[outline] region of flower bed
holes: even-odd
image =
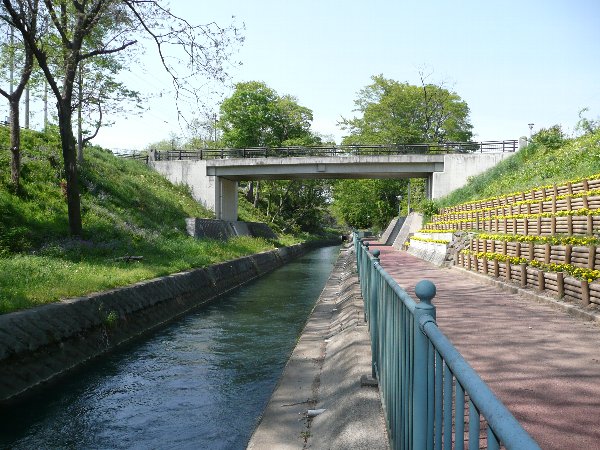
[[[535,261],[527,261],[523,258],[491,253],[463,251],[459,254],[458,264],[467,269],[515,283],[523,287],[530,287],[540,291],[545,291],[555,296],[586,306],[592,303],[600,305],[600,282],[595,281],[600,279],[600,271],[578,268],[562,264],[540,264]]]
[[[445,214],[504,206],[543,201],[550,197],[554,197],[558,200],[565,200],[568,198],[590,196],[596,195],[596,191],[600,190],[600,173],[592,176],[569,181],[562,185],[551,185],[538,187],[526,192],[521,192],[504,195],[486,199],[476,200],[451,207],[444,208],[442,212]]]

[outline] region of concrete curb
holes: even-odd
[[[249,256],[211,266],[140,282],[133,285],[50,304],[27,310],[0,315],[0,404],[14,401],[61,377],[87,361],[109,351],[122,344],[162,325],[215,298],[304,254],[308,249],[327,244],[323,242],[309,242]]]
[[[371,356],[369,336],[363,318],[363,305],[355,269],[354,253],[352,247],[344,248],[287,364],[280,380],[247,447],[252,450],[272,448],[280,450],[303,449],[389,449],[379,392],[376,387],[361,387],[361,375],[371,375]],[[319,413],[312,418],[309,410]]]

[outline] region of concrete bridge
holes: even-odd
[[[181,151],[168,152],[164,154],[152,154],[149,163],[156,170],[172,182],[188,185],[195,199],[215,212],[216,218],[230,221],[237,220],[238,181],[288,179],[359,179],[380,178],[391,179],[414,178],[426,178],[427,196],[433,199],[440,198],[465,184],[469,177],[482,173],[517,151],[516,141],[506,141],[494,144],[491,151],[484,151],[483,143],[478,144],[480,151],[468,153],[456,152],[456,145],[449,150],[445,147],[447,153],[433,153],[417,154],[421,144],[410,147],[411,152],[407,154],[405,147],[351,147],[362,151],[349,151],[339,152],[340,147],[334,147],[336,151],[327,153],[305,149],[309,156],[280,156],[289,153],[289,149],[270,149],[274,156],[256,156],[259,149],[244,149]],[[426,151],[431,152],[431,147],[427,146]],[[365,155],[364,148],[370,149]]]

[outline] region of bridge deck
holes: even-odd
[[[458,269],[438,268],[407,253],[398,251],[390,247],[372,244],[371,248],[381,249],[381,264],[414,299],[414,285],[423,278],[431,279],[438,287],[434,303],[437,307],[437,321],[441,329],[543,449],[600,449],[600,356],[600,326],[571,316],[557,308],[496,289]]]

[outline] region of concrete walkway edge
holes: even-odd
[[[360,379],[362,375],[369,375],[371,371],[371,356],[369,336],[363,317],[363,305],[355,269],[353,247],[343,247],[328,281],[285,368],[282,376],[247,447],[252,450],[275,449],[389,449],[379,392],[376,387],[361,387]]]

